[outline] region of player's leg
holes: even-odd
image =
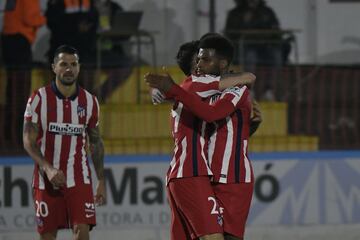
[[[192,239],[211,240],[223,240],[222,219],[219,212],[218,205],[208,177],[206,176],[201,177],[197,177],[174,179],[169,182],[168,187],[170,193],[174,200],[174,204],[180,213],[189,229]]]
[[[175,200],[174,200],[168,187],[167,188],[167,197],[169,205],[171,212],[170,236],[170,240],[191,240],[190,228],[187,224],[179,209],[176,206]]]
[[[53,231],[51,232],[47,232],[43,234],[40,234],[40,239],[43,240],[56,240],[57,232],[58,231]]]
[[[211,234],[203,236],[202,236],[198,239],[203,240],[224,240],[223,234],[217,233],[213,234]]]
[[[95,206],[92,188],[91,184],[80,184],[68,189],[65,192],[65,197],[69,214],[69,218],[70,224],[73,230],[73,239],[80,240],[89,240],[89,233],[92,227],[96,225],[96,219]]]
[[[245,238],[241,237],[236,237],[230,234],[224,233],[224,239],[227,240],[242,240]]]
[[[62,193],[58,190],[54,190],[51,186],[47,186],[47,188],[52,188],[50,189],[41,190],[37,188],[33,188],[33,196],[37,226],[37,230],[40,236],[40,240],[51,240],[56,239],[57,231],[59,229],[68,227],[66,212],[65,202]]]
[[[73,239],[76,240],[89,240],[89,236],[90,226],[87,224],[75,224],[73,227]]]
[[[227,240],[234,240],[243,239],[245,228],[246,223],[250,208],[253,192],[253,183],[240,183],[236,184],[217,184],[213,185],[213,188],[220,205],[223,209],[223,218],[224,238]]]

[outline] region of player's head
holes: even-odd
[[[192,42],[187,42],[181,45],[176,56],[176,60],[178,65],[187,77],[188,76],[195,72],[196,68],[196,61],[198,50],[199,41],[190,41]]]
[[[247,5],[247,0],[234,0],[236,6],[239,7],[246,7]]]
[[[265,1],[263,0],[247,0],[247,3],[248,7],[252,8],[256,8],[262,5],[265,5]]]
[[[200,37],[200,41],[201,41],[206,38],[209,37],[223,36],[221,34],[214,32],[209,32],[207,33],[206,33]]]
[[[223,36],[219,34],[211,34],[201,39],[199,45],[199,50],[197,60],[198,61],[197,68],[197,72],[200,74],[208,74],[219,75],[225,73],[230,65],[232,61],[234,53],[234,48],[232,44],[228,39]]]
[[[73,47],[66,45],[62,45],[56,49],[54,56],[54,61],[52,65],[52,68],[56,76],[56,80],[59,80],[61,84],[69,86],[75,83],[78,76],[80,70],[79,57],[78,51]]]

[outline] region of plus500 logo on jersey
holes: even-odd
[[[82,134],[84,130],[84,126],[79,124],[60,123],[49,122],[49,132],[56,133],[54,134],[69,135],[80,135]]]

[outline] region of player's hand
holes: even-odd
[[[98,182],[96,188],[96,193],[94,197],[94,201],[97,206],[104,205],[106,202],[106,194],[105,181],[103,178],[102,180],[98,180]]]
[[[170,90],[173,85],[175,84],[173,80],[169,74],[162,75],[158,74],[147,73],[144,77],[145,82],[147,83],[149,87],[154,88],[156,88],[165,93]]]
[[[55,188],[56,187],[61,187],[65,186],[66,180],[65,176],[62,170],[57,169],[51,166],[46,166],[44,169],[45,172],[49,180]]]
[[[252,113],[253,117],[252,115],[251,121],[256,122],[262,122],[262,115],[260,110],[260,106],[258,102],[255,100],[253,100],[252,103]]]
[[[150,93],[151,91],[151,99],[153,104],[156,105],[164,102],[165,101],[165,97],[161,92],[159,89],[155,88],[151,88]]]

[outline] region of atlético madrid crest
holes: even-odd
[[[86,111],[84,107],[80,106],[78,106],[77,109],[77,113],[79,117],[84,117],[86,115]]]

